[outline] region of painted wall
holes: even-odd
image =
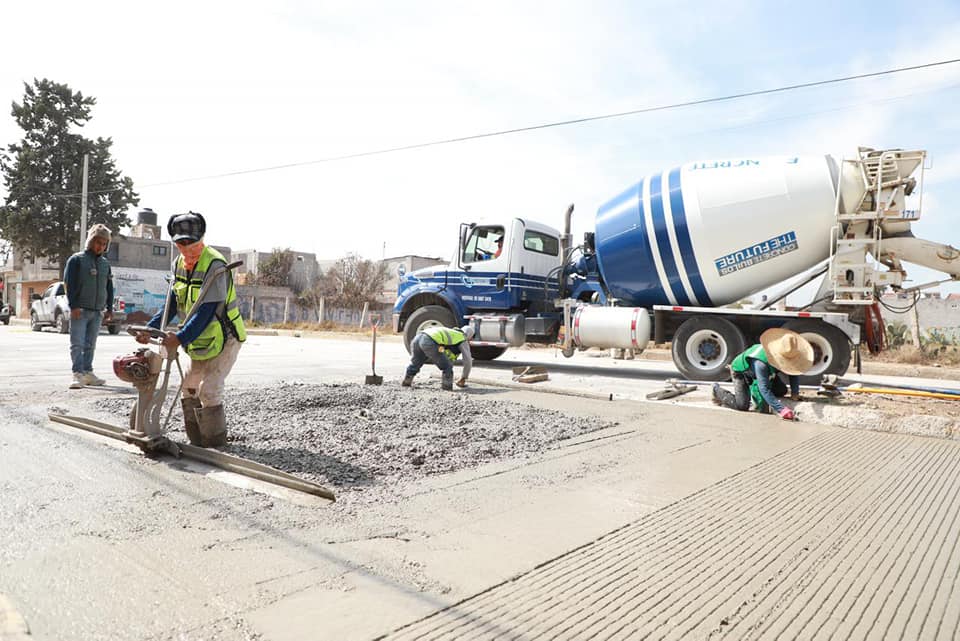
[[[921,335],[925,335],[929,330],[935,329],[956,340],[960,341],[960,298],[937,298],[929,297],[920,299],[917,304],[917,313]],[[912,328],[914,324],[914,315],[912,311],[906,312],[893,312],[882,308],[884,323],[901,322]],[[889,305],[896,307],[907,307],[911,301],[910,297],[898,298],[894,296],[884,296],[883,301]]]

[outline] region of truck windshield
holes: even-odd
[[[504,228],[500,226],[493,227],[477,227],[472,230],[464,246],[462,262],[469,263],[493,259],[500,256],[504,237]]]

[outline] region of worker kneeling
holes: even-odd
[[[457,381],[458,387],[464,387],[469,376],[472,366],[472,358],[469,343],[474,334],[473,328],[468,325],[458,329],[454,328],[432,327],[416,335],[411,344],[412,357],[401,386],[408,387],[412,385],[413,379],[427,360],[433,362],[442,372],[442,389],[450,391],[453,387],[453,365],[458,356],[462,357],[463,365],[461,376]]]
[[[788,376],[791,400],[801,400],[799,389],[799,376],[809,370],[813,363],[813,349],[809,342],[797,333],[783,328],[770,328],[760,336],[760,343],[752,346],[736,357],[730,365],[734,386],[734,393],[724,390],[717,384],[713,385],[712,399],[715,404],[742,411],[748,411],[752,400],[757,411],[766,412],[770,409],[786,420],[794,420],[795,415],[792,409],[783,405],[778,398],[787,395],[786,386],[777,373],[782,372]]]

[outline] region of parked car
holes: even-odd
[[[7,304],[2,304],[0,307],[0,321],[5,325],[9,325],[12,312],[12,307]]]
[[[59,332],[64,334],[69,333],[70,311],[65,285],[61,280],[50,285],[42,295],[34,294],[31,305],[30,322],[32,331],[39,331],[45,326],[55,326]],[[117,334],[126,319],[124,300],[120,297],[115,297],[112,320],[106,326],[110,334]]]

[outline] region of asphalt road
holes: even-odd
[[[700,389],[681,405],[638,402],[676,373],[668,362],[617,361],[581,353],[569,361],[549,350],[513,350],[501,361],[477,366],[469,393],[493,388],[503,401],[523,402],[575,415],[602,416],[619,424],[531,459],[502,462],[410,483],[399,500],[342,505],[271,489],[199,465],[145,458],[135,449],[46,421],[50,408],[77,412],[92,395],[130,394],[125,385],[71,391],[66,336],[15,325],[0,328],[0,463],[0,640],[12,636],[22,620],[36,639],[369,639],[391,634],[401,638],[546,638],[560,630],[559,638],[630,638],[632,634],[684,638],[884,638],[952,638],[957,634],[958,528],[955,498],[957,443],[909,436],[869,433],[713,409]],[[370,369],[370,341],[252,335],[229,383],[240,388],[287,381],[361,383]],[[130,337],[101,335],[94,369],[108,380],[112,357],[137,347]],[[377,374],[399,379],[408,357],[396,341],[382,341],[377,350]],[[512,365],[546,364],[552,378],[529,391],[509,388]],[[559,576],[564,589],[548,589]]]

